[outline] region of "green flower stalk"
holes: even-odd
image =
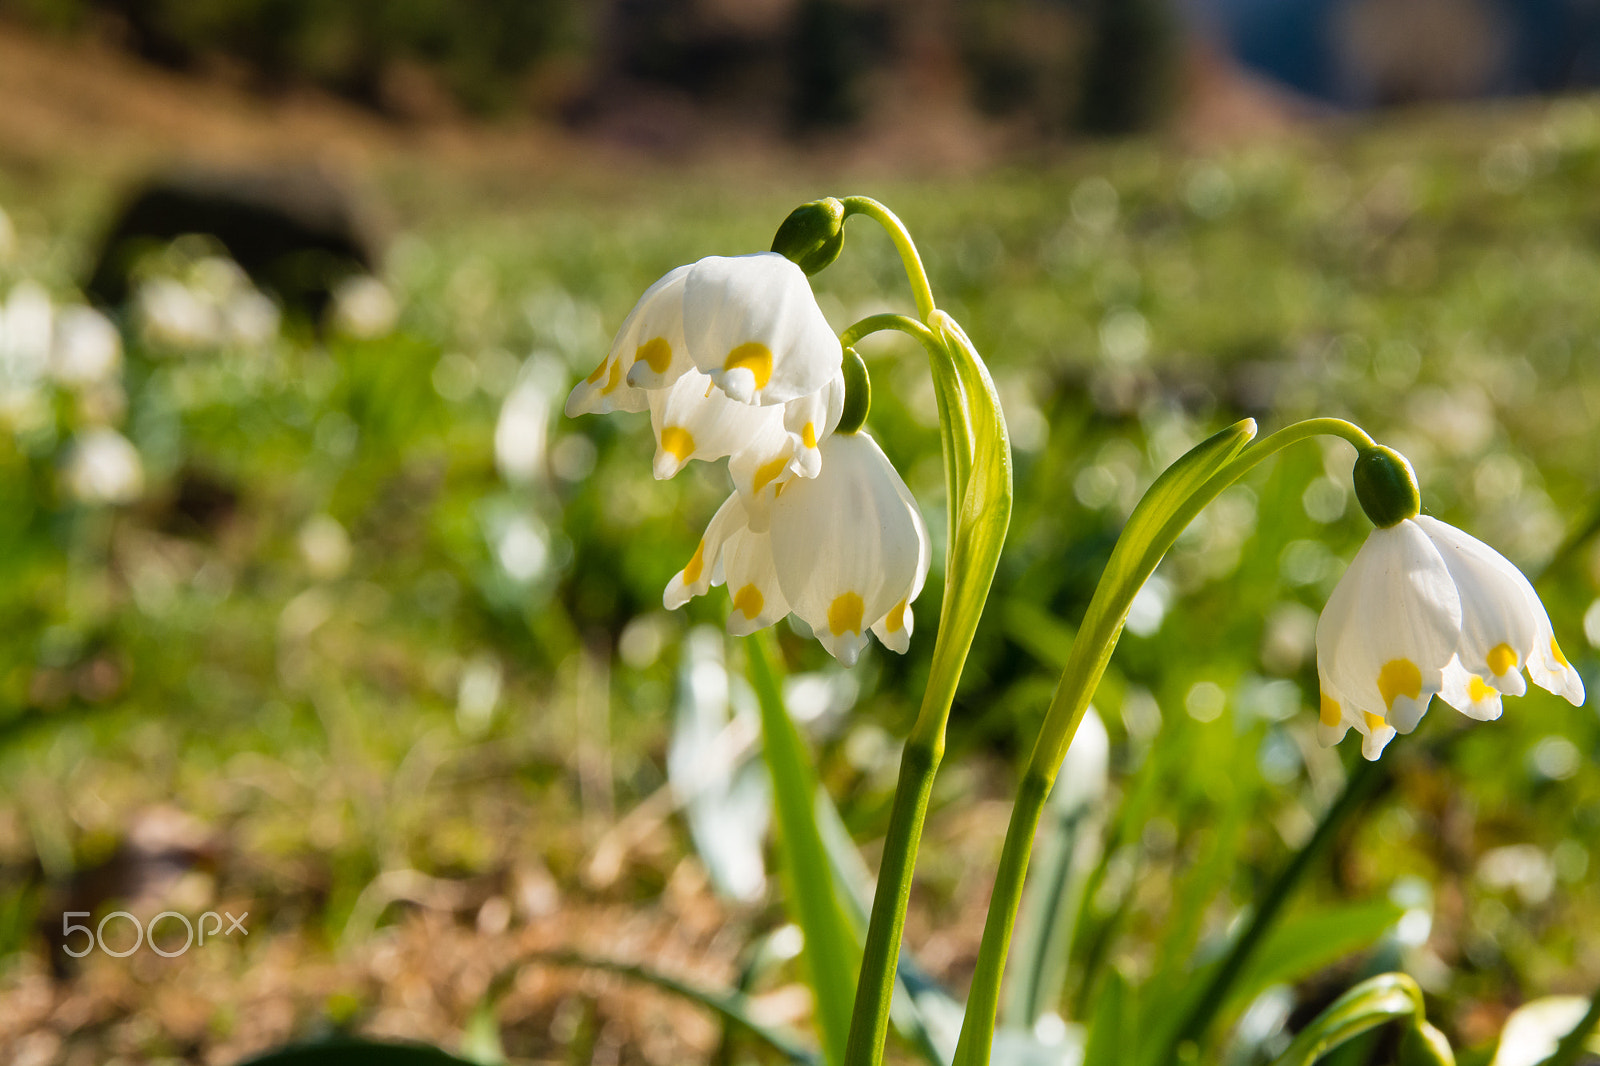
[[[713,518],[695,553],[667,586],[663,603],[672,609],[724,582],[731,593],[730,632],[750,635],[793,612],[840,661],[851,666],[872,632],[890,650],[905,652],[912,632],[912,609],[929,567],[929,539],[914,499],[864,426],[872,393],[866,367],[852,346],[882,328],[906,332],[927,350],[938,403],[948,505],[945,585],[927,690],[904,752],[847,1032],[841,1006],[849,997],[838,916],[823,888],[790,875],[791,911],[806,930],[808,964],[818,1001],[818,1022],[829,1061],[860,1064],[881,1062],[911,877],[955,691],[994,575],[1012,509],[1011,454],[1003,415],[989,372],[963,329],[937,306],[914,243],[898,217],[873,199],[849,197],[801,204],[779,227],[770,252],[740,257],[710,257],[669,272],[647,291],[621,328],[608,356],[569,396],[566,413],[649,410],[657,442],[656,477],[670,477],[692,460],[728,459],[735,490]],[[806,279],[832,263],[843,249],[845,219],[857,214],[882,225],[902,258],[917,316],[875,315],[834,337],[815,302]],[[816,834],[803,806],[810,771],[783,719],[767,651],[753,642],[750,659],[762,704],[769,759],[780,796],[781,841],[789,863],[816,866]]]

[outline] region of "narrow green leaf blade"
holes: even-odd
[[[743,1028],[782,1054],[789,1060],[802,1066],[818,1066],[818,1057],[801,1044],[797,1038],[782,1030],[758,1021],[751,1015],[747,998],[740,994],[705,989],[645,966],[600,958],[573,952],[540,952],[525,957],[517,966],[535,963],[592,969],[634,979],[687,999],[717,1014],[725,1020]],[[515,969],[498,976],[495,984],[508,986]],[[285,1063],[281,1066],[313,1066],[313,1064]],[[428,1066],[420,1060],[416,1066]]]
[[[817,1021],[827,1060],[836,1066],[844,1061],[862,953],[835,892],[834,880],[815,815],[816,776],[799,731],[784,708],[779,681],[769,655],[770,632],[761,631],[746,639],[749,675],[760,706],[763,734],[763,752],[772,780],[778,822],[786,907],[804,935],[804,956],[815,1001]]]
[[[1420,1018],[1422,1013],[1422,999],[1420,990],[1412,979],[1404,974],[1392,973],[1377,976],[1350,989],[1299,1033],[1286,1051],[1274,1062],[1272,1066],[1312,1066],[1318,1059],[1359,1035],[1392,1020]]]
[[[1269,985],[1297,980],[1373,943],[1398,921],[1405,909],[1386,900],[1333,907],[1287,921],[1266,938],[1239,978],[1226,1001],[1231,1006],[1243,1006]]]

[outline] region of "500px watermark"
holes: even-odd
[[[76,958],[86,957],[97,948],[105,954],[119,958],[130,956],[145,943],[157,954],[169,958],[181,956],[197,943],[203,947],[209,935],[213,940],[217,935],[230,936],[236,931],[248,937],[248,930],[244,924],[248,911],[235,918],[230,912],[205,911],[194,924],[182,913],[169,910],[158,913],[145,925],[131,912],[118,910],[104,915],[92,930],[88,925],[74,923],[73,918],[90,917],[91,912],[64,912],[63,917],[63,951]],[[105,935],[107,924],[118,917],[131,924],[135,935],[132,945],[118,950],[107,946]],[[156,926],[164,920],[176,921],[182,924],[185,934],[182,946],[175,949],[165,948],[156,943]],[[65,939],[80,931],[87,937],[82,949],[75,949]],[[208,919],[213,923],[207,928]]]

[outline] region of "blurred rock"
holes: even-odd
[[[377,242],[351,195],[322,172],[312,169],[235,171],[182,169],[155,176],[131,196],[103,240],[85,292],[99,304],[116,307],[129,300],[131,275],[142,255],[185,234],[204,234],[217,240],[258,286],[275,294],[289,311],[320,325],[336,290],[349,277],[373,273],[378,259]]]

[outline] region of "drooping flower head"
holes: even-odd
[[[912,495],[874,439],[864,431],[832,434],[823,445],[822,467],[816,478],[786,480],[766,509],[765,522],[755,522],[742,494],[731,495],[713,519],[689,563],[669,582],[663,602],[671,610],[725,582],[734,603],[727,627],[738,636],[769,625],[793,611],[829,651],[848,666],[855,663],[870,631],[887,647],[902,653],[908,649],[913,620],[911,605],[923,587],[931,559],[928,532]]]
[[[1412,732],[1435,694],[1472,719],[1492,720],[1501,716],[1501,694],[1521,695],[1527,690],[1521,672],[1525,668],[1535,683],[1579,706],[1585,697],[1581,678],[1562,653],[1545,609],[1527,579],[1502,555],[1464,532],[1418,511],[1414,477],[1406,460],[1388,449],[1372,448],[1357,459],[1357,495],[1376,526],[1333,591],[1319,621],[1316,638],[1321,699],[1319,731],[1324,744],[1336,743],[1353,726],[1363,737],[1363,755],[1375,760],[1397,732]]]
[[[673,609],[725,582],[733,602],[727,628],[738,636],[772,624],[792,612],[806,622],[828,650],[846,664],[853,664],[871,631],[888,647],[905,652],[912,626],[911,602],[919,595],[931,560],[927,531],[913,498],[877,443],[860,427],[867,405],[859,403],[847,419],[843,348],[817,307],[804,272],[783,255],[765,253],[739,257],[710,257],[670,272],[649,288],[625,321],[606,359],[569,394],[566,413],[649,410],[657,446],[653,467],[657,478],[670,478],[691,460],[726,459],[735,491],[714,516],[692,558],[666,588],[664,603]]]

